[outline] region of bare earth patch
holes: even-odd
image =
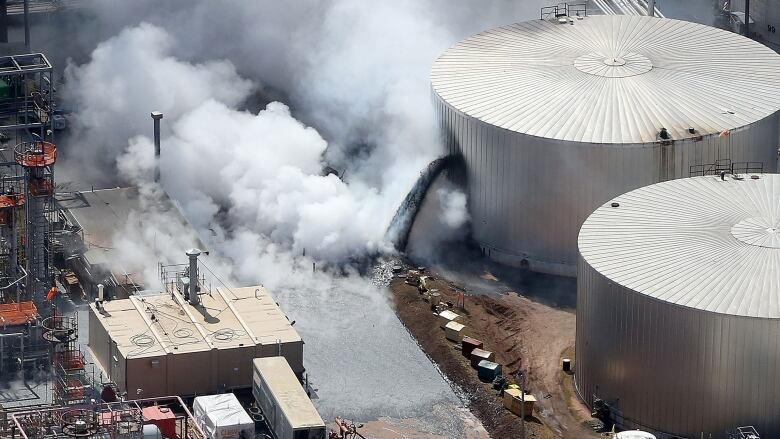
[[[471,328],[473,335],[484,342],[486,349],[495,352],[497,361],[503,366],[504,376],[513,376],[522,371],[526,379],[526,387],[538,400],[534,414],[525,418],[526,438],[583,438],[600,436],[584,425],[584,421],[590,418],[590,413],[574,392],[572,375],[562,372],[561,361],[564,356],[573,359],[575,316],[573,310],[558,309],[513,293],[468,295],[470,290],[440,277],[435,273],[427,273],[434,278],[427,283],[429,289],[437,289],[442,296],[442,302],[450,301],[456,303],[458,291],[466,291],[465,310],[452,309],[466,317],[464,323]],[[447,341],[428,303],[423,300],[417,289],[404,283],[403,279],[393,279],[390,288],[399,317],[424,350],[439,367],[443,374],[467,396],[469,409],[482,423],[492,438],[522,438],[522,430],[519,417],[504,409],[500,398],[489,384],[479,381],[476,373],[455,343]],[[497,277],[486,272],[479,278],[491,282]],[[402,437],[429,437],[425,436],[397,436]]]

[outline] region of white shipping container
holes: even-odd
[[[443,330],[448,323],[453,322],[462,323],[462,316],[450,310],[444,310],[438,314],[438,318],[440,326]]]
[[[225,439],[254,438],[254,422],[241,405],[233,393],[216,395],[200,396],[195,398],[193,404],[193,415],[196,422],[209,439]]]
[[[261,409],[276,439],[326,439],[326,428],[324,423],[284,357],[254,358],[253,394],[258,405]]]

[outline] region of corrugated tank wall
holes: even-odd
[[[467,191],[474,238],[491,258],[511,265],[528,266],[533,270],[571,276],[575,275],[577,256],[577,235],[583,222],[596,207],[615,196],[640,187],[670,179],[690,176],[690,166],[713,163],[721,158],[737,162],[750,161],[763,163],[765,172],[775,172],[780,123],[777,113],[745,127],[731,131],[728,136],[711,135],[675,141],[668,145],[658,143],[640,144],[601,144],[573,142],[530,136],[497,127],[468,116],[445,102],[436,92],[432,91],[443,140],[449,153],[463,155],[466,177],[461,182]]]
[[[657,432],[699,438],[703,431],[705,438],[726,439],[726,430],[745,425],[754,425],[763,437],[780,437],[780,377],[777,373],[780,362],[780,320],[736,316],[703,311],[672,304],[648,297],[609,280],[580,257],[578,265],[578,288],[575,381],[581,397],[592,407],[594,396],[604,400],[614,408],[613,414],[623,427],[648,429]],[[659,433],[659,438],[670,437]]]
[[[751,5],[750,16],[755,20],[755,24],[751,25],[751,32],[755,32],[758,36],[759,41],[767,45],[775,50],[780,50],[780,20],[780,10],[777,6],[776,0],[752,0]]]

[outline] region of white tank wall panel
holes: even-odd
[[[762,162],[766,172],[776,172],[776,151],[780,141],[780,57],[770,49],[738,35],[697,24],[656,18],[602,16],[576,20],[573,25],[559,25],[540,20],[506,26],[478,34],[453,46],[435,62],[431,72],[432,92],[448,151],[463,155],[474,238],[493,258],[513,264],[528,263],[534,270],[575,275],[577,256],[576,240],[580,225],[597,206],[616,195],[652,183],[689,176],[690,167],[722,160]],[[662,126],[668,129],[674,141],[667,145],[659,143],[658,132]],[[606,66],[613,59],[620,65]]]
[[[750,14],[755,23],[751,25],[751,33],[755,33],[759,40],[776,50],[780,50],[780,10],[775,0],[752,0]],[[742,2],[737,2],[735,5],[738,10]]]
[[[519,264],[525,258],[534,270],[573,275],[577,258],[576,242],[579,228],[590,213],[606,200],[633,189],[674,178],[689,177],[691,166],[712,163],[720,159],[730,159],[735,162],[752,161],[763,162],[766,172],[775,172],[780,120],[777,113],[745,128],[733,130],[728,137],[706,136],[699,140],[681,140],[665,146],[658,143],[631,145],[612,145],[572,142],[530,136],[502,129],[469,117],[442,101],[434,94],[446,144],[450,153],[462,154],[466,165],[467,191],[475,241],[490,250],[490,256],[511,264]]]
[[[580,394],[589,406],[595,396],[610,404],[621,425],[690,437],[727,438],[726,430],[745,425],[754,425],[763,437],[780,437],[780,295],[780,176],[764,174],[759,180],[705,177],[676,180],[638,189],[610,200],[594,212],[583,225],[579,238],[575,380]],[[610,206],[612,200],[621,204],[616,209]]]
[[[576,375],[578,392],[590,407],[595,395],[611,404],[625,416],[624,427],[648,429],[698,437],[699,432],[712,433],[714,439],[727,437],[722,433],[737,426],[755,425],[763,437],[780,437],[780,377],[777,372],[780,367],[780,322],[775,319],[769,320],[699,312],[681,306],[672,306],[626,290],[598,273],[584,261],[578,272]]]

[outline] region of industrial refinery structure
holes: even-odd
[[[776,171],[780,100],[780,56],[765,46],[737,34],[694,23],[669,19],[635,16],[592,16],[570,9],[567,15],[504,26],[477,34],[449,48],[434,64],[431,71],[433,97],[448,152],[463,156],[464,172],[452,172],[466,187],[474,237],[487,256],[496,260],[538,271],[575,275],[577,233],[586,216],[606,200],[632,189],[662,181],[689,176],[709,167],[746,167],[767,173]]]
[[[93,403],[76,408],[60,407],[33,408],[12,413],[2,421],[9,425],[0,431],[9,431],[8,439],[44,439],[87,438],[162,439],[205,439],[206,437],[183,400],[177,396],[164,398],[150,398],[128,401],[116,401]]]
[[[51,103],[52,67],[43,54],[30,54],[0,58],[0,106],[0,130],[11,134],[5,143],[12,146],[13,156],[6,158],[0,165],[14,172],[0,179],[4,195],[0,202],[0,224],[2,228],[3,250],[0,265],[4,269],[0,277],[4,280],[3,295],[9,295],[18,301],[40,301],[52,284],[52,224],[55,220],[53,170],[56,159],[56,147],[53,142],[50,122],[52,111]]]
[[[57,152],[52,135],[52,66],[42,53],[0,57],[0,130],[3,134],[0,139],[5,146],[0,156],[0,270],[0,371],[7,372],[20,369],[44,367],[49,363],[52,346],[42,338],[45,332],[41,319],[51,315],[51,310],[45,300],[54,282],[53,255],[56,242],[54,226],[59,219],[54,201],[54,168]],[[60,322],[49,319],[48,331],[58,331]],[[64,393],[54,398],[68,399]],[[48,340],[54,344],[58,344],[57,340]]]
[[[623,194],[602,205],[585,221],[579,236],[580,255],[577,298],[576,383],[581,396],[590,407],[606,406],[615,422],[623,428],[638,427],[676,436],[724,438],[727,430],[737,425],[753,425],[765,437],[780,437],[780,381],[776,379],[780,358],[780,302],[777,297],[780,242],[780,174],[730,174],[725,173],[677,180],[652,185]]]

